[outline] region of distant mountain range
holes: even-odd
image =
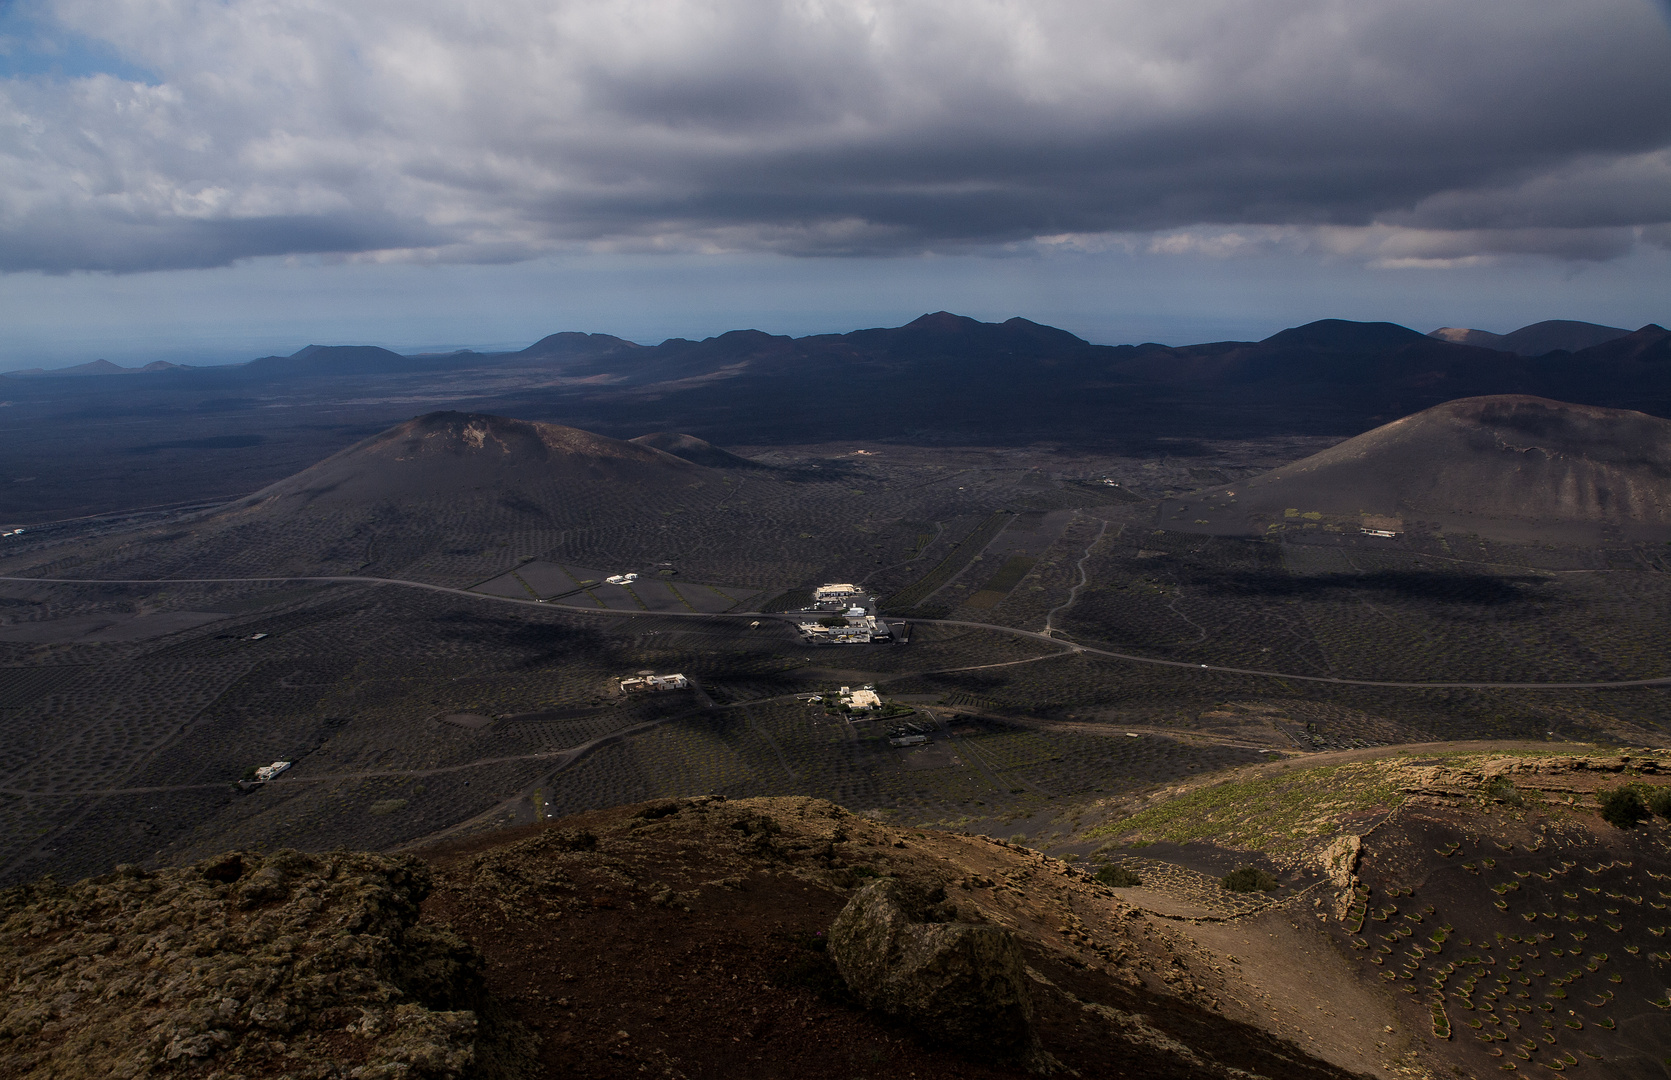
[[[1626,329],[1568,320],[1549,320],[1526,326],[1504,335],[1499,335],[1482,330],[1445,327],[1431,332],[1429,336],[1450,342],[1511,352],[1530,357],[1558,351],[1576,352],[1626,336],[1631,332]]]
[[[53,369],[34,368],[17,370],[4,373],[6,377],[55,376],[130,375],[135,374],[183,370],[184,366],[164,361],[155,361],[140,367],[122,367],[102,358],[94,361],[69,367]]]
[[[925,332],[941,331],[965,338],[972,328],[1001,326],[1009,331],[1007,344],[1049,352],[1079,347],[1098,348],[1065,331],[1016,318],[1002,324],[985,324],[941,311],[894,330],[865,330],[843,335],[824,335],[795,339],[744,329],[699,342],[675,337],[657,346],[644,346],[612,335],[569,332],[554,333],[517,352],[479,353],[468,349],[438,354],[403,355],[381,347],[309,345],[288,356],[267,356],[236,365],[215,365],[216,372],[238,369],[257,375],[342,375],[393,374],[522,361],[596,364],[621,360],[636,368],[675,356],[688,357],[692,352],[731,351],[763,343],[806,343],[814,349],[838,341],[892,351],[887,336],[901,334],[920,347]],[[1575,352],[1630,335],[1630,330],[1577,321],[1547,320],[1501,335],[1482,330],[1444,327],[1425,335],[1436,340],[1535,357],[1558,351]],[[4,372],[0,376],[105,375],[184,370],[192,366],[159,361],[129,369],[101,359],[84,364],[56,369],[33,368]],[[1263,344],[1302,337],[1313,341],[1318,335],[1307,330],[1348,325],[1341,320],[1326,320],[1283,332],[1259,343],[1230,342],[1178,347],[1187,350],[1216,350],[1226,345]],[[1393,324],[1363,324],[1413,333]],[[1138,349],[1167,348],[1149,342]],[[1396,333],[1384,340],[1398,340]]]
[[[675,338],[650,347],[602,334],[559,333],[517,352],[404,355],[370,346],[309,346],[287,357],[264,357],[238,366],[166,369],[145,380],[122,379],[107,408],[136,411],[242,408],[251,402],[414,402],[527,416],[626,437],[650,431],[680,431],[728,444],[823,441],[840,438],[1008,442],[1070,437],[1143,445],[1143,440],[1237,436],[1283,431],[1349,435],[1451,399],[1494,394],[1520,394],[1671,416],[1671,333],[1654,323],[1633,332],[1585,323],[1546,321],[1502,336],[1449,328],[1426,334],[1395,324],[1324,320],[1283,331],[1261,341],[1105,346],[1020,318],[993,324],[939,311],[902,326],[795,338],[742,329],[699,341]],[[20,402],[60,381],[36,375],[4,378],[4,395]],[[84,377],[73,384],[83,402],[116,380]],[[83,365],[82,374],[132,374],[113,365]]]

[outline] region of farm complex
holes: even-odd
[[[807,643],[850,645],[894,641],[893,628],[876,614],[876,600],[854,584],[825,584],[813,591],[813,604],[800,610],[803,617],[797,623],[797,629]]]

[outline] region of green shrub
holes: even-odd
[[[1507,776],[1499,775],[1494,777],[1482,786],[1482,794],[1489,798],[1517,807],[1524,805],[1524,799],[1522,795],[1513,783]]]
[[[1645,804],[1650,811],[1662,817],[1671,818],[1671,787],[1654,788],[1646,795]]]
[[[1608,822],[1618,828],[1632,828],[1650,814],[1640,792],[1632,787],[1622,787],[1603,793],[1598,793],[1602,817]]]
[[[1261,869],[1249,866],[1236,869],[1221,880],[1221,887],[1228,891],[1236,892],[1271,891],[1277,888],[1277,881],[1272,875]]]
[[[1104,885],[1112,887],[1134,887],[1142,885],[1141,877],[1130,870],[1117,866],[1109,865],[1101,868],[1094,874],[1094,880]]]

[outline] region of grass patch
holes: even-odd
[[[1393,807],[1403,798],[1394,777],[1399,766],[1373,762],[1320,767],[1197,789],[1121,821],[1100,825],[1086,832],[1086,838],[1135,838],[1176,842],[1209,841],[1246,850],[1279,850],[1295,847],[1336,831],[1343,815]]]

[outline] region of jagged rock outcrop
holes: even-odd
[[[192,1076],[284,1076],[302,1080],[449,1080],[472,1073],[480,1036],[480,961],[473,948],[444,929],[417,925],[419,902],[431,888],[428,867],[417,859],[361,853],[306,854],[284,850],[273,854],[233,853],[191,866],[150,872],[131,865],[67,887],[44,881],[0,892],[0,1076],[60,1080]]]
[[[910,1022],[928,1039],[1018,1061],[1042,1072],[1046,1063],[1034,1027],[1034,1009],[1021,950],[1013,934],[1003,928],[923,919],[945,916],[897,881],[883,879],[861,888],[841,912],[829,932],[829,953],[848,988],[869,1007]]]
[[[1335,890],[1334,915],[1336,919],[1344,920],[1353,900],[1353,893],[1358,881],[1356,873],[1362,850],[1362,837],[1354,834],[1342,834],[1334,839],[1317,857],[1318,864]]]

